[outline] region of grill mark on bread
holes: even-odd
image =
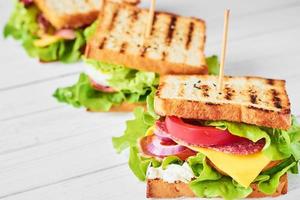
[[[205,105],[212,106],[217,106],[222,105],[220,103],[206,102],[205,101]]]
[[[177,20],[176,16],[172,16],[170,21],[166,37],[166,42],[167,46],[169,46],[173,38],[173,34],[176,26],[176,22]]]
[[[251,88],[248,90],[250,102],[253,104],[257,104],[257,91],[255,89]]]
[[[133,24],[136,20],[137,22],[138,16],[140,12],[139,12],[136,10],[134,10],[131,16],[131,21]]]
[[[117,17],[119,13],[119,9],[116,9],[113,14],[112,18],[108,27],[108,30],[111,31],[113,30],[115,23]]]
[[[273,103],[275,107],[281,109],[282,108],[281,101],[280,97],[277,95],[279,95],[278,91],[274,90],[276,89],[271,89],[272,99]]]
[[[257,102],[257,95],[255,94],[250,94],[250,99],[251,103],[256,104]]]
[[[167,54],[164,50],[162,53],[161,60],[164,61],[165,61],[165,60],[167,56]]]
[[[210,87],[207,85],[201,85],[202,96],[203,95],[205,97],[209,97],[209,93]]]
[[[228,100],[231,100],[234,95],[235,92],[236,91],[229,86],[227,85],[226,84],[224,89],[225,91],[224,90],[225,94],[224,98]]]
[[[280,113],[286,114],[290,114],[291,112],[291,110],[289,109],[285,109]]]
[[[150,37],[152,35],[155,30],[155,24],[157,20],[157,13],[154,13],[152,24],[151,30],[150,33]]]
[[[250,109],[259,110],[264,112],[267,113],[274,112],[276,111],[270,110],[269,110],[262,108],[250,105],[250,106],[247,107]]]
[[[189,31],[187,37],[186,44],[185,45],[186,49],[189,49],[190,43],[191,43],[194,30],[194,23],[192,22],[190,22],[189,27]]]
[[[143,44],[140,55],[141,57],[145,57],[145,56],[147,52],[147,48],[148,50],[149,46],[144,46]]]
[[[138,20],[138,15],[141,13],[136,10],[132,10],[131,14],[129,16],[129,21],[128,30],[125,32],[129,35],[131,34],[129,30],[132,30],[132,28],[137,20]]]
[[[201,89],[200,82],[201,84],[201,80],[198,80],[197,82],[193,84],[193,87],[197,89]]]
[[[267,80],[267,84],[272,85],[274,85],[274,80],[272,79],[267,79],[266,82]]]
[[[205,97],[209,97],[209,93],[210,89],[209,85],[203,84],[204,85],[200,85],[201,83],[200,79],[199,81],[196,81],[198,82],[194,84],[193,87],[199,90],[201,90],[201,95]]]
[[[99,47],[97,48],[102,49],[105,47],[105,46],[107,39],[105,36],[103,39],[102,37],[102,41],[100,43]]]
[[[185,88],[183,84],[180,84],[178,90],[178,95],[179,97],[183,97],[184,96]]]
[[[128,43],[123,42],[125,43],[122,43],[120,48],[119,53],[123,54],[124,53],[126,52],[127,44]]]

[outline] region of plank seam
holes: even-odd
[[[102,172],[112,169],[118,168],[123,166],[127,164],[127,162],[122,162],[124,163],[121,163],[111,166],[96,170],[88,172],[74,176],[56,181],[54,182],[49,183],[38,186],[33,187],[26,189],[14,192],[13,193],[1,196],[0,195],[0,199],[4,199],[10,197],[19,195],[25,193],[40,189],[48,187],[62,183],[80,178],[96,174]]]
[[[76,75],[80,73],[82,71],[77,71],[73,72],[65,74],[59,75],[60,76],[50,77],[45,79],[39,80],[37,80],[30,82],[14,85],[6,87],[0,88],[0,92],[9,91],[7,90],[12,90],[24,87],[30,86],[36,84],[38,84],[51,81],[67,77]]]

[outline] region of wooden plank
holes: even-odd
[[[123,165],[118,167],[117,167],[97,173],[94,173],[89,176],[85,176],[78,179],[73,179],[63,182],[51,185],[50,186],[7,197],[6,199],[21,199],[25,200],[34,199],[38,199],[41,197],[48,197],[45,199],[70,199],[74,200],[79,199],[90,199],[88,200],[97,199],[145,199],[145,186],[142,182],[138,182],[135,178],[129,171],[127,165]]]
[[[24,152],[28,149],[38,146],[42,146],[61,141],[70,139],[73,137],[88,137],[88,134],[97,134],[93,136],[105,137],[122,134],[125,126],[124,122],[133,115],[130,113],[90,113],[83,110],[76,110],[66,107],[65,108],[39,113],[18,119],[5,121],[0,123],[0,156],[20,151]],[[4,163],[0,162],[0,168],[9,163]],[[36,156],[36,154],[31,156]]]
[[[213,0],[209,1],[209,3],[205,1],[189,0],[182,1],[178,0],[165,0],[157,2],[157,9],[155,10],[160,10],[170,12],[178,13],[185,16],[197,16],[202,18],[206,20],[223,20],[223,15],[224,9],[229,8],[237,15],[242,16],[255,15],[260,13],[264,13],[276,10],[283,10],[287,8],[294,7],[300,3],[296,0],[279,0],[270,2],[270,0],[260,0],[259,5],[255,2],[251,1],[245,1],[233,0],[225,1]],[[150,1],[141,1],[141,7],[149,8]]]
[[[273,33],[294,29],[299,27],[300,22],[296,20],[299,12],[300,12],[300,2],[296,2],[293,6],[287,7],[279,7],[275,9],[271,9],[265,12],[250,12],[249,14],[241,15],[236,9],[231,9],[231,16],[230,27],[228,35],[229,39],[229,47],[232,42],[238,42],[241,40]],[[222,19],[216,18],[216,19],[208,21],[207,26],[207,47],[210,48],[210,46],[219,46],[221,43],[222,23]],[[280,39],[290,41],[298,38],[293,38],[287,37],[288,35]],[[262,44],[264,41],[261,41]]]
[[[59,107],[63,107],[64,105],[57,102],[57,100],[52,96],[55,90],[59,87],[68,86],[73,84],[78,80],[78,75],[74,75],[69,77],[43,82],[38,83],[4,91],[0,92],[0,97],[1,101],[0,108],[0,121],[7,120],[16,117],[20,117],[32,114],[39,112],[46,111],[50,109],[54,109]]]
[[[131,119],[131,114],[112,113],[106,114],[79,112],[72,109],[63,109],[46,112],[29,117],[11,121],[1,122],[0,127],[1,132],[0,139],[0,198],[10,194],[53,183],[59,181],[101,170],[117,165],[123,164],[127,162],[126,158],[116,154],[111,143],[111,137],[122,133],[125,126],[124,121],[130,117]]]

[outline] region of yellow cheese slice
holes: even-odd
[[[146,136],[153,135],[154,129],[155,131],[155,126],[154,125],[150,127],[147,129],[145,136],[146,134]]]
[[[203,154],[209,158],[212,163],[218,168],[227,174],[244,187],[248,187],[250,185],[263,169],[271,160],[268,158],[261,152],[255,154],[245,155],[237,155],[225,153],[209,149],[189,146],[192,149]]]
[[[51,35],[45,35],[41,37],[41,38],[34,41],[34,45],[37,47],[45,47],[50,45],[60,40],[61,38],[59,36]]]

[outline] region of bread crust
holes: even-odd
[[[146,108],[146,104],[144,103],[133,103],[123,102],[123,103],[119,105],[115,105],[111,107],[109,111],[106,112],[131,112],[137,107],[142,107]],[[92,111],[88,109],[87,110],[87,111],[92,112],[104,112],[102,111]]]
[[[88,43],[86,47],[85,56],[93,59],[108,63],[121,65],[143,71],[150,71],[155,72],[162,75],[165,74],[208,74],[208,69],[206,65],[201,65],[203,66],[196,67],[181,63],[172,63],[159,60],[156,60],[138,56],[131,55],[121,54],[117,52],[106,50],[102,50],[92,47],[92,43]],[[204,59],[201,63],[205,63]]]
[[[147,185],[146,194],[147,198],[169,198],[190,197],[196,197],[195,195],[189,187],[188,184],[182,182],[170,183],[164,182],[163,180],[159,179],[148,179],[147,181]],[[258,190],[258,188],[257,184],[251,184],[251,189],[252,187],[253,191],[247,198],[255,198],[270,197],[274,197],[282,195],[287,193],[288,188],[288,184],[287,173],[280,178],[280,182],[278,187],[275,193],[271,195],[268,195],[263,193]]]
[[[229,121],[240,122],[262,126],[282,129],[286,130],[290,128],[291,115],[287,113],[283,113],[272,111],[267,111],[263,110],[240,105],[222,104],[223,105],[212,104],[208,104],[204,102],[187,101],[183,100],[169,99],[163,99],[156,96],[154,102],[155,112],[161,116],[176,116],[182,118],[194,119],[211,120],[224,120]]]

